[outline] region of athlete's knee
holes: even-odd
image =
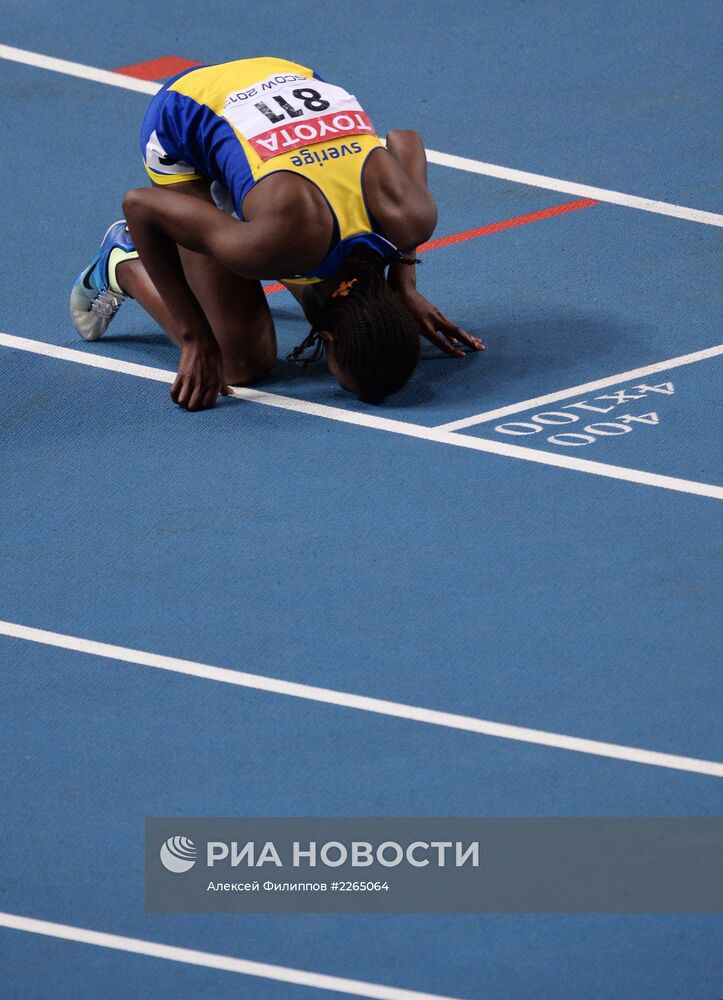
[[[224,363],[224,371],[225,379],[228,384],[239,386],[249,386],[257,383],[267,378],[272,371],[276,358],[276,350],[269,349],[241,360],[237,359]]]
[[[141,203],[141,194],[143,189],[130,189],[124,196],[122,204],[124,214],[127,214],[129,208],[131,211]]]
[[[129,190],[125,195],[122,204],[124,218],[131,223],[144,209],[148,202],[148,197],[152,192],[152,188],[138,188]]]
[[[273,366],[271,365],[264,366],[260,365],[246,365],[241,368],[238,367],[225,371],[225,380],[227,384],[242,387],[247,387],[255,385],[267,378],[270,374]]]

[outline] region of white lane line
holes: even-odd
[[[179,947],[151,941],[91,930],[79,927],[0,912],[0,927],[156,958],[295,985],[379,1000],[453,1000],[453,998],[312,972]]]
[[[544,395],[501,407],[464,418],[438,425],[436,429],[453,432],[482,423],[498,419],[533,408],[615,385],[619,383],[645,377],[682,366],[723,355],[723,345],[717,345],[712,347],[603,378]]]
[[[424,426],[252,389],[236,388],[233,393],[236,398],[269,406],[446,445],[599,476],[715,499],[723,499],[723,487],[584,459],[568,455],[561,455],[494,440],[488,440]],[[175,378],[175,372],[150,367],[47,343],[0,333],[0,346],[171,384]]]
[[[723,226],[723,215],[716,213],[696,209],[569,181],[436,151],[428,150],[427,157],[429,162],[444,166],[506,180],[522,184],[565,193],[621,206],[719,227]]]
[[[154,95],[161,89],[161,84],[130,77],[110,71],[9,46],[0,43],[0,58],[19,63],[128,90]]]
[[[529,186],[591,198],[595,200],[714,226],[723,226],[723,215],[628,194],[528,172],[433,150],[426,150],[429,162],[455,169],[498,178]],[[149,94],[156,94],[162,85],[156,83],[137,79],[109,71],[5,45],[0,45],[0,58],[121,88]]]
[[[719,777],[723,777],[723,763],[675,755],[508,724],[370,697],[206,664],[40,629],[6,621],[0,621],[0,635],[114,660],[139,665],[247,688],[473,733],[631,762]]]

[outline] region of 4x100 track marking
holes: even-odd
[[[248,388],[234,388],[233,394],[236,398],[278,408],[446,445],[518,459],[524,461],[710,498],[723,499],[723,487],[584,459],[569,455],[543,451],[499,441],[479,438],[383,417]],[[92,367],[172,384],[176,376],[175,372],[11,335],[0,332],[0,346]]]
[[[661,373],[689,364],[718,357],[723,353],[723,345],[716,345],[705,349],[613,375],[547,394],[497,408],[457,420],[438,425],[437,429],[455,432],[482,423],[495,420],[541,406],[545,406],[559,401],[617,385],[621,383]]]
[[[283,396],[247,389],[235,391],[238,397],[256,402],[401,434],[558,467],[689,493],[723,499],[723,490],[717,486],[610,465],[565,455],[557,455],[516,445],[461,436],[444,429],[423,428],[417,425],[354,413]],[[575,194],[582,198],[609,202],[723,227],[723,216],[563,181],[428,150],[430,162]],[[0,44],[0,58],[133,91],[154,94],[161,88],[160,84]],[[173,373],[104,358],[2,334],[0,344],[90,365],[164,381],[173,381]]]

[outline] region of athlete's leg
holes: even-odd
[[[174,339],[170,331],[173,325],[167,308],[152,282],[139,258],[118,263],[116,270],[116,281],[123,292],[137,301],[169,336]],[[182,346],[175,339],[178,347]]]
[[[188,283],[204,312],[222,352],[225,380],[228,384],[245,385],[258,381],[268,375],[276,358],[276,339],[274,326],[266,297],[260,282],[236,275],[211,257],[178,247]],[[166,332],[170,327],[168,310],[139,259],[121,262],[116,269],[116,279],[123,291],[135,298]],[[174,184],[174,190],[211,201],[209,183],[203,179]]]

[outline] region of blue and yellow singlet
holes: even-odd
[[[200,178],[210,179],[216,205],[229,208],[241,219],[244,198],[257,182],[278,170],[296,173],[315,184],[325,198],[334,217],[338,240],[322,263],[310,273],[290,280],[318,281],[336,274],[348,253],[363,245],[384,256],[396,254],[396,247],[375,231],[363,196],[362,175],[369,153],[382,145],[369,118],[352,94],[319,78],[310,68],[282,59],[263,57],[189,69],[167,83],[151,102],[143,122],[141,136],[142,153],[147,173],[155,183],[164,185]]]

